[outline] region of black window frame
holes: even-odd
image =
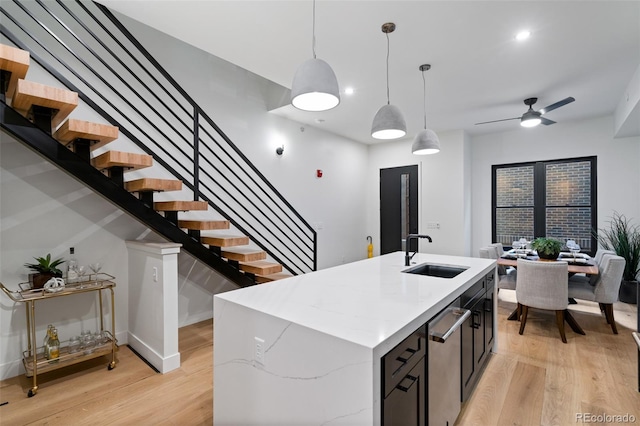
[[[590,206],[591,212],[591,250],[586,252],[593,256],[597,249],[597,241],[596,237],[597,225],[597,156],[582,157],[514,163],[496,165],[492,165],[492,210],[491,214],[492,220],[492,241],[497,241],[497,234],[496,229],[497,225],[496,214],[498,208],[497,203],[497,170],[504,168],[510,168],[532,166],[534,167],[534,206],[516,206],[519,207],[533,207],[534,211],[534,235],[537,237],[542,236],[546,236],[546,211],[547,207],[556,208],[564,207],[569,208],[585,207],[586,206],[564,205],[560,206],[550,205],[546,205],[546,167],[548,164],[582,162],[590,162],[590,177],[591,181],[590,194],[591,202]]]

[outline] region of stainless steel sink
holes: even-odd
[[[453,278],[468,269],[468,267],[443,265],[424,263],[402,271],[402,272],[407,273],[428,276],[443,278]]]

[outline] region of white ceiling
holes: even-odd
[[[290,106],[279,108],[275,113],[366,143],[377,143],[370,135],[371,121],[378,108],[386,103],[385,73],[386,39],[380,28],[384,22],[394,22],[398,28],[390,36],[390,101],[403,111],[408,125],[408,139],[423,128],[423,85],[419,65],[429,63],[433,68],[425,73],[427,92],[427,126],[437,132],[459,129],[475,134],[512,130],[537,131],[521,128],[517,120],[477,126],[473,123],[521,116],[526,110],[523,100],[529,97],[540,98],[534,108],[539,109],[569,96],[577,100],[544,116],[554,121],[562,122],[612,114],[640,62],[640,1],[422,1],[316,0],[316,56],[328,62],[335,71],[342,91],[349,86],[355,89],[354,95],[342,95],[340,106],[322,113],[301,112]],[[105,5],[288,88],[298,65],[312,56],[312,1],[257,1],[221,0],[199,1],[103,0]],[[517,42],[514,38],[515,32],[527,28],[533,33],[527,41]]]

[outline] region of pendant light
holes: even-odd
[[[336,76],[332,69],[327,62],[316,58],[315,45],[315,0],[313,0],[313,9],[312,46],[313,58],[304,62],[298,67],[293,80],[291,91],[291,102],[293,106],[299,109],[307,111],[323,111],[331,109],[337,106],[340,101],[339,88]]]
[[[434,131],[427,129],[426,118],[426,83],[424,73],[430,69],[432,65],[424,64],[418,67],[422,73],[423,85],[423,99],[424,121],[424,129],[417,134],[412,145],[412,153],[416,155],[427,155],[436,153],[440,151],[440,143],[437,135]]]
[[[400,138],[406,134],[406,122],[399,108],[390,104],[389,89],[389,33],[393,32],[396,27],[394,23],[386,23],[382,25],[382,32],[386,34],[387,40],[386,74],[387,96],[387,104],[380,108],[373,119],[371,134],[374,139],[383,139],[387,140]]]

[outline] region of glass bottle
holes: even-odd
[[[67,282],[70,282],[77,281],[78,276],[77,269],[78,264],[74,254],[75,250],[74,247],[70,247],[70,257],[67,263]]]
[[[53,328],[52,332],[52,336],[48,344],[48,359],[53,360],[59,358],[60,354],[60,343],[58,337],[57,329]]]
[[[49,324],[47,330],[46,334],[43,341],[43,349],[45,356],[48,360],[48,350],[49,344],[51,337],[53,328],[54,328],[52,324]]]

